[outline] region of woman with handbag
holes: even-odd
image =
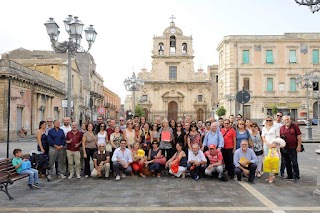
[[[265,157],[269,155],[269,149],[274,148],[278,149],[278,147],[273,143],[273,140],[280,137],[279,129],[275,126],[273,124],[273,119],[271,116],[267,116],[265,120],[265,125],[262,129],[262,131],[261,138],[262,136],[264,155]],[[269,175],[268,179],[266,181],[270,182],[268,183],[273,183],[275,177],[274,173],[270,172]],[[277,149],[276,151],[278,151]],[[280,154],[280,151],[279,152]]]
[[[185,173],[187,169],[187,157],[185,153],[182,149],[182,144],[178,143],[176,144],[176,148],[177,152],[173,155],[173,157],[166,162],[165,167],[165,168],[169,168],[169,173],[177,177],[180,177],[182,174],[182,178],[186,177],[185,176]]]
[[[173,131],[171,127],[169,127],[169,123],[165,118],[162,122],[162,126],[160,130],[159,131],[161,137],[160,142],[160,148],[162,152],[162,155],[166,157],[167,159],[171,158],[173,154],[172,151],[173,133]]]
[[[155,139],[152,143],[152,147],[149,151],[148,158],[145,164],[147,166],[149,166],[149,170],[157,177],[161,177],[161,167],[160,160],[164,158],[164,162],[165,164],[165,157],[164,157],[161,155],[161,151],[159,148],[159,142],[156,140]]]

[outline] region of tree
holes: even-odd
[[[225,110],[224,106],[219,107],[216,111],[216,114],[220,117],[226,115],[226,108]]]
[[[275,115],[278,111],[278,109],[276,105],[273,105],[272,110],[272,115]]]
[[[140,117],[143,116],[145,116],[145,113],[141,105],[139,105],[139,104],[135,106],[134,116],[135,115],[136,115]]]

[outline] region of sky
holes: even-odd
[[[193,37],[194,61],[194,70],[202,68],[206,71],[207,65],[218,64],[218,55],[216,49],[225,35],[280,35],[290,32],[319,32],[320,28],[319,19],[320,13],[312,14],[308,7],[296,4],[294,0],[133,0],[102,1],[94,0],[89,1],[79,0],[56,0],[51,2],[42,0],[11,0],[1,2],[0,23],[0,54],[22,47],[31,50],[51,50],[51,44],[44,25],[44,23],[52,16],[60,27],[59,42],[67,40],[68,36],[64,29],[63,20],[70,14],[78,17],[85,24],[84,29],[92,23],[98,34],[96,40],[90,51],[95,60],[97,66],[96,70],[104,79],[104,85],[119,95],[123,104],[126,95],[131,94],[125,90],[123,83],[126,77],[130,77],[133,71],[138,73],[143,67],[150,71],[152,67],[151,53],[153,45],[153,36],[161,36],[170,23],[172,14],[175,18],[175,25],[183,30],[184,35]],[[86,49],[87,43],[83,38],[82,44]]]

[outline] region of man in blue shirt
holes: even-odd
[[[255,174],[255,170],[256,172],[257,164],[256,166],[257,159],[256,155],[252,149],[248,148],[248,146],[249,142],[246,140],[242,140],[240,144],[240,148],[235,151],[234,156],[235,173],[237,176],[237,180],[241,182],[241,176],[243,172],[245,174],[244,175],[248,177],[248,182],[254,184]]]
[[[65,148],[65,136],[64,132],[60,127],[60,121],[55,119],[54,124],[54,128],[50,129],[48,133],[49,152],[49,164],[50,168],[48,177],[46,177],[50,180],[52,178],[52,174],[55,162],[56,161],[58,161],[58,176],[61,178],[66,178],[65,173],[64,175],[63,164],[64,160],[62,159],[66,157],[64,146]]]
[[[224,145],[224,139],[222,134],[219,130],[218,125],[218,123],[214,122],[212,123],[211,124],[211,131],[210,131],[206,134],[204,139],[203,142],[202,151],[207,151],[209,146],[212,144],[214,144],[220,152],[222,147],[223,149]]]

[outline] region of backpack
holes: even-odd
[[[229,180],[229,175],[228,177],[227,171],[224,171],[220,180],[225,182]]]

